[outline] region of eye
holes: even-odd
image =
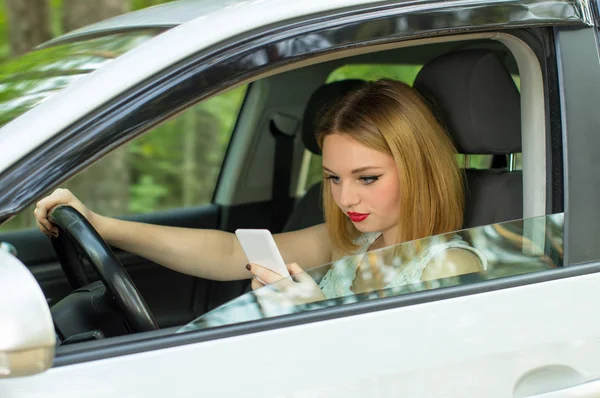
[[[380,176],[362,176],[364,177],[360,177],[359,180],[364,183],[363,184],[367,185],[371,184],[379,179]]]
[[[332,175],[326,175],[325,178],[326,179],[330,180],[332,183],[337,184],[340,182],[340,178],[338,176]]]

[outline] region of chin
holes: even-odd
[[[370,223],[366,222],[365,223],[366,219],[365,221],[358,223],[353,223],[356,229],[361,232],[364,233],[375,232],[379,232],[380,230]]]

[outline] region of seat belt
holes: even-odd
[[[273,205],[271,215],[270,230],[275,233],[280,232],[284,226],[292,209],[294,199],[289,195],[295,135],[298,129],[299,122],[296,118],[286,115],[277,112],[270,120],[269,127],[271,133],[275,139],[275,148],[272,178],[272,203]]]

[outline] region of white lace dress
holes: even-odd
[[[428,248],[417,254],[406,264],[398,264],[384,276],[384,281],[390,281],[385,284],[386,288],[420,282],[423,271],[432,258],[445,250],[452,248],[461,248],[473,252],[480,259],[483,269],[487,271],[487,260],[481,252],[471,246],[457,234],[448,240],[441,242],[436,242],[434,238]],[[351,290],[356,274],[358,265],[364,258],[369,248],[381,233],[374,232],[363,234],[353,242],[361,247],[355,256],[347,257],[337,261],[328,271],[318,284],[327,299],[346,296],[354,294]],[[387,267],[378,267],[382,270]]]

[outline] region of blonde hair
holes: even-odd
[[[317,127],[317,141],[321,149],[326,136],[333,134],[344,134],[370,148],[392,156],[397,166],[400,185],[400,215],[397,243],[458,230],[463,222],[464,200],[464,179],[455,156],[456,150],[451,139],[418,92],[406,84],[396,81],[383,79],[367,83],[349,93],[324,114]],[[325,220],[334,248],[346,254],[352,253],[357,248],[352,241],[361,234],[335,202],[328,183],[323,183],[323,197]]]

